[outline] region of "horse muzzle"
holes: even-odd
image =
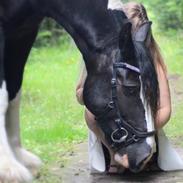
[[[127,168],[132,172],[137,173],[143,170],[152,157],[153,153],[153,148],[147,143],[145,139],[144,140],[144,141],[136,143],[137,144],[132,144],[127,147],[124,149],[120,149],[115,155],[115,161],[116,161],[121,165],[126,168]]]

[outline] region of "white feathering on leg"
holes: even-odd
[[[21,95],[21,91],[19,91],[16,96],[9,104],[6,116],[7,129],[9,141],[12,148],[14,152],[17,159],[25,166],[29,169],[30,169],[33,174],[35,175],[35,174],[38,170],[40,167],[42,163],[40,159],[35,155],[21,147],[20,133],[19,122],[19,112]]]
[[[2,86],[0,89],[0,115],[3,116],[5,115],[8,105],[8,94],[6,88],[6,83],[7,82],[3,81]]]
[[[4,80],[2,86],[0,89],[0,181],[3,182],[9,182],[7,183],[14,182],[29,182],[32,178],[32,177],[28,170],[21,164],[17,161],[9,145],[6,131],[5,122],[5,115],[7,110],[8,104],[8,93],[6,89],[6,83]]]

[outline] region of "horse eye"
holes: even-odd
[[[124,86],[123,84],[124,93],[127,95],[137,95],[140,90],[141,89],[137,86]]]

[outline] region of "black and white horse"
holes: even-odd
[[[125,63],[126,66],[116,66],[116,76],[112,79],[117,79],[120,87],[117,87],[115,92],[118,96],[117,104],[120,101],[120,105],[110,112],[106,114],[107,118],[100,123],[100,125],[110,145],[119,154],[128,153],[131,170],[141,169],[143,162],[147,161],[152,154],[153,137],[148,137],[148,133],[138,139],[139,130],[145,133],[151,130],[148,126],[146,122],[144,107],[140,94],[141,83],[139,75],[143,67],[138,69],[138,59],[144,59],[146,54],[142,44],[140,49],[145,52],[137,58],[135,54],[135,49],[131,37],[131,27],[124,14],[121,10],[121,0],[21,0],[1,0],[0,3],[0,181],[11,182],[25,182],[31,180],[31,174],[28,169],[33,169],[39,167],[42,162],[36,156],[21,147],[19,124],[19,108],[24,67],[31,49],[36,37],[41,21],[46,17],[51,17],[64,27],[72,37],[83,56],[86,65],[88,76],[86,80],[84,92],[84,101],[87,108],[93,112],[98,117],[102,115],[106,105],[110,103],[112,94],[111,84],[112,74],[114,70],[113,63]],[[133,143],[125,147],[120,144],[125,142],[127,133],[132,137]],[[127,121],[130,126],[120,127],[121,122],[114,120],[122,117]],[[137,135],[133,134],[136,128]],[[104,123],[102,122],[106,120],[106,129]],[[143,80],[143,72],[142,73],[142,82]]]

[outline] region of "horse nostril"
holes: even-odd
[[[127,147],[126,151],[128,155],[129,164],[129,168],[131,172],[137,173],[143,170],[145,166],[149,161],[151,158],[153,154],[153,149],[147,144],[145,138],[144,141],[137,143],[132,144],[132,145]]]
[[[152,153],[151,153],[147,155],[146,153],[147,157],[146,155],[142,161],[137,163],[135,167],[129,169],[133,172],[136,173],[137,173],[143,170],[146,165],[152,157]]]

